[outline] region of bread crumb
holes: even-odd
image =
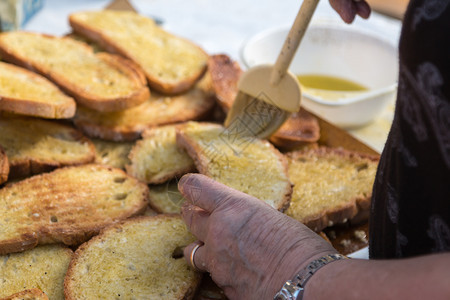
[[[366,233],[362,230],[355,230],[354,232],[354,236],[359,240],[364,243],[367,243],[368,242]]]
[[[348,239],[344,239],[339,243],[344,247],[349,247],[351,245],[351,241]]]

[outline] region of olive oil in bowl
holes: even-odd
[[[366,92],[370,89],[356,82],[341,78],[332,76],[325,75],[307,74],[303,74],[299,75],[296,75],[304,92],[310,95],[318,97],[324,100],[330,100],[334,101],[348,98],[353,97],[357,94]]]

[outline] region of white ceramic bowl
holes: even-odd
[[[332,100],[322,95],[303,90],[302,106],[335,124],[342,127],[348,128],[360,126],[366,124],[375,118],[395,99],[397,87],[398,67],[398,52],[395,43],[366,29],[362,29],[340,23],[325,21],[317,21],[311,23],[291,64],[290,71],[296,74],[314,74],[327,75],[347,79],[361,84],[369,88],[368,92],[352,93],[347,93]],[[274,63],[277,57],[289,29],[290,28],[276,28],[258,34],[247,41],[244,46],[241,53],[244,64],[249,67],[261,64]]]

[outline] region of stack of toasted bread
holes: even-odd
[[[195,240],[178,215],[184,199],[177,188],[177,180],[184,174],[197,171],[229,186],[254,196],[319,231],[325,227],[351,219],[368,206],[377,159],[349,151],[318,147],[320,128],[316,118],[304,110],[292,115],[287,122],[269,141],[242,136],[221,124],[224,116],[233,103],[242,69],[226,55],[208,55],[196,44],[168,33],[148,18],[134,12],[104,11],[71,14],[69,21],[74,31],[70,36],[58,37],[19,31],[0,34],[0,130],[0,272],[0,299],[64,299],[136,298],[192,299],[201,279],[182,258],[182,248]],[[96,51],[82,39],[96,44]]]

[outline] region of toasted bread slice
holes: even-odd
[[[144,213],[143,212],[143,216],[154,216],[159,214],[149,206],[148,206]]]
[[[210,56],[208,63],[208,70],[211,75],[212,85],[215,92],[218,103],[225,113],[229,111],[233,104],[238,92],[238,81],[243,72],[237,62],[233,60],[225,54],[219,54]],[[291,114],[290,118],[283,124],[281,128],[270,137],[270,141],[275,145],[282,148],[288,149],[300,146],[306,143],[314,143],[318,141],[320,136],[320,127],[317,119],[308,112],[302,109],[299,112]]]
[[[191,42],[173,35],[163,30],[151,19],[130,11],[118,11],[104,10],[102,11],[79,12],[69,16],[69,21],[74,31],[96,42],[109,51],[120,54],[130,59],[140,66],[144,71],[151,88],[164,94],[176,94],[189,90],[203,74],[206,68],[208,56],[201,48]]]
[[[130,299],[134,298],[145,299],[191,299],[200,281],[200,274],[191,269],[182,255],[182,248],[195,241],[195,237],[190,233],[179,215],[160,215],[152,217],[142,217],[128,220],[105,229],[102,233],[81,246],[75,253],[74,258],[71,262],[64,282],[66,299]]]
[[[7,186],[0,190],[0,225],[3,229],[0,233],[0,254],[21,251],[32,248],[37,244],[44,244],[61,242],[67,245],[77,245],[85,241],[98,232],[102,228],[115,222],[144,212],[147,206],[148,189],[146,185],[131,177],[121,170],[103,166],[91,164],[82,166],[61,168],[49,173],[38,175],[22,181]]]
[[[39,289],[35,288],[36,289],[31,289],[25,290],[21,292],[16,293],[5,298],[0,298],[0,300],[47,300],[49,299],[46,294]]]
[[[228,56],[224,54],[211,55],[208,61],[208,68],[210,75],[211,73],[212,85],[217,96],[218,103],[225,112],[228,112],[232,106],[238,92],[238,83],[239,79],[243,72],[238,63],[234,61]]]
[[[77,130],[67,125],[61,124],[53,121],[49,121],[36,118],[31,118],[7,116],[0,117],[0,143],[4,148],[8,157],[10,166],[10,178],[19,178],[53,170],[55,168],[64,166],[84,164],[94,161],[95,156],[95,149],[92,143]]]
[[[3,148],[0,145],[0,185],[8,180],[9,170],[9,162],[5,152]]]
[[[299,112],[293,113],[291,115],[288,119],[269,139],[274,145],[284,149],[290,149],[318,142],[320,135],[320,128],[318,119],[302,108],[301,108]]]
[[[158,185],[150,187],[149,197],[149,201],[150,207],[154,209],[157,213],[169,213],[176,214],[181,212],[181,207],[184,201],[183,195],[179,192],[178,187],[178,180],[171,180],[171,181]]]
[[[131,151],[129,157],[131,164],[126,166],[127,173],[148,184],[158,184],[163,183],[177,176],[181,176],[196,169],[193,161],[183,148],[179,148],[176,142],[176,125],[165,125],[167,126],[156,127],[148,129],[143,133],[143,140],[138,141]]]
[[[6,299],[46,299],[37,291],[42,290],[50,299],[64,299],[64,291],[63,284],[65,275],[74,252],[68,248],[57,245],[44,245],[24,252],[11,254],[0,256],[0,279],[0,298],[6,297]],[[31,292],[23,293],[23,297],[18,297],[22,291],[29,289],[35,290],[37,287],[40,290]],[[7,296],[16,293],[20,293],[15,295],[11,298]],[[35,298],[30,297],[34,294]]]
[[[138,66],[130,61],[121,57],[105,53],[94,54],[93,49],[86,44],[67,37],[56,37],[35,33],[15,31],[17,32],[7,32],[0,34],[0,54],[4,60],[33,70],[45,76],[75,98],[78,103],[99,111],[116,111],[132,107],[142,103],[149,97],[149,91],[146,85],[144,75]]]
[[[100,45],[93,41],[88,39],[85,37],[72,31],[72,32],[69,33],[65,35],[65,36],[84,43],[89,45],[93,50],[95,53],[100,52],[105,52],[107,51],[100,46]]]
[[[291,183],[288,178],[287,167],[287,162],[284,156],[267,141],[251,137],[242,137],[231,128],[227,129],[220,125],[208,123],[187,122],[189,123],[177,127],[177,143],[187,150],[188,154],[192,157],[199,172],[208,176],[228,186],[253,196],[282,211],[289,205],[292,189]]]
[[[107,141],[99,139],[92,139],[92,141],[95,146],[96,151],[96,155],[95,162],[100,164],[107,165],[125,170],[125,166],[130,164],[130,159],[129,161],[128,156],[134,144],[130,142],[115,142]]]
[[[143,130],[151,127],[188,121],[201,119],[207,116],[213,107],[215,102],[211,86],[210,77],[205,76],[195,87],[186,93],[176,96],[166,96],[155,93],[144,103],[136,107],[119,112],[107,113],[102,113],[82,107],[78,107],[74,121],[76,126],[89,136],[114,141],[133,141],[140,137]]]
[[[319,231],[328,226],[345,222],[353,217],[361,210],[368,210],[370,206],[370,201],[374,179],[378,163],[378,157],[339,149],[321,147],[317,149],[312,149],[288,153],[289,167],[289,177],[294,184],[294,189],[290,206],[286,213],[314,230]]]
[[[0,62],[0,110],[26,115],[55,119],[71,118],[75,115],[76,105],[74,99],[66,95],[56,86],[45,78],[37,74],[22,68],[6,63]]]

